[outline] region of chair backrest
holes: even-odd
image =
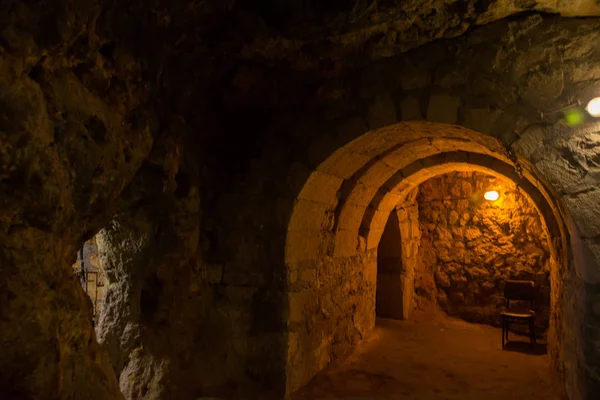
[[[505,282],[504,292],[504,296],[507,303],[508,308],[510,304],[510,300],[525,301],[529,301],[532,309],[534,302],[536,293],[535,288],[535,284],[533,281],[519,280],[509,280]]]

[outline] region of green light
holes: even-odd
[[[565,111],[565,119],[567,124],[571,126],[575,126],[581,124],[585,119],[585,115],[583,111],[575,108],[576,109],[570,109]]]

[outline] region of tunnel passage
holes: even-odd
[[[499,326],[499,314],[505,304],[503,290],[506,280],[530,280],[536,283],[536,332],[542,336],[546,333],[549,323],[550,293],[550,272],[558,260],[551,257],[548,235],[534,206],[513,182],[496,176],[467,171],[447,173],[424,181],[391,211],[377,250],[376,316],[385,318],[408,319],[412,310],[431,311],[441,310],[450,315],[469,322]]]
[[[552,285],[550,328],[548,335],[550,355],[557,369],[561,370],[566,348],[576,349],[580,338],[573,332],[566,333],[565,322],[574,316],[564,314],[573,312],[562,295],[569,251],[561,207],[552,192],[528,162],[507,152],[497,140],[457,126],[424,122],[412,122],[395,125],[365,134],[335,152],[312,172],[298,198],[289,224],[286,243],[286,266],[294,279],[288,282],[289,316],[289,341],[287,390],[291,392],[302,386],[313,376],[332,362],[347,356],[361,339],[368,335],[375,323],[377,272],[377,249],[391,212],[421,184],[431,178],[451,172],[478,172],[514,182],[529,199],[541,216],[540,223],[548,233],[550,258],[557,260],[550,274]],[[403,296],[403,312],[410,310],[412,300]],[[572,353],[566,357],[577,357]]]
[[[508,180],[475,172],[463,172],[442,175],[428,180],[420,185],[418,198],[419,214],[423,235],[420,252],[422,256],[421,274],[417,273],[422,283],[417,283],[415,289],[421,296],[433,301],[448,314],[473,322],[499,326],[499,312],[504,305],[503,287],[506,280],[529,280],[536,283],[536,321],[538,333],[545,332],[549,325],[550,289],[550,272],[557,262],[551,255],[547,232],[535,207],[518,187]],[[499,193],[496,200],[484,198],[486,193]]]

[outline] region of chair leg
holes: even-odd
[[[505,342],[505,319],[503,316],[502,320],[502,324],[501,322],[502,328],[502,348],[504,348]]]
[[[534,345],[534,341],[533,322],[532,318],[531,320],[530,318],[529,325],[530,342],[532,346]]]

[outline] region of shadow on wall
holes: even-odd
[[[422,232],[420,255],[421,263],[416,269],[416,291],[420,299],[432,300],[447,313],[471,322],[499,325],[499,312],[504,304],[503,289],[505,281],[509,279],[534,280],[538,289],[536,307],[538,314],[536,321],[542,331],[547,330],[549,323],[550,299],[550,261],[551,253],[548,247],[548,238],[534,206],[513,182],[477,172],[455,172],[430,179],[420,185],[417,199]],[[495,201],[484,200],[483,194],[491,190],[497,190],[501,196]]]

